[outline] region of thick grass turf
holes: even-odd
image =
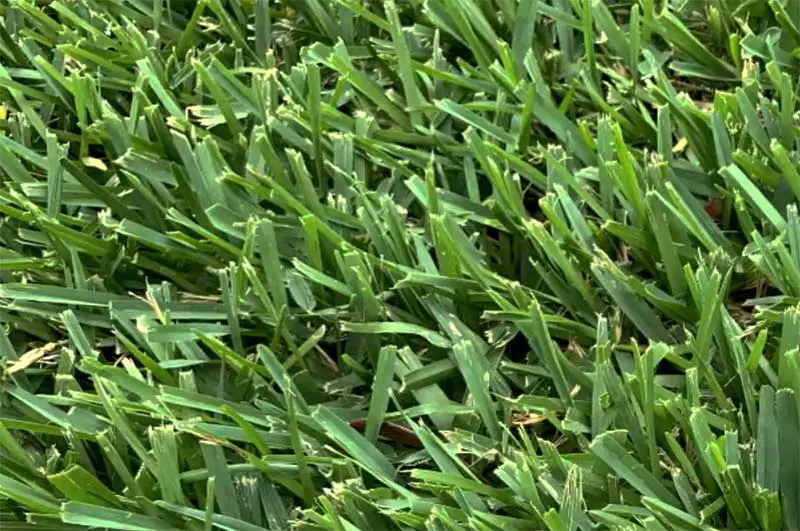
[[[0,15],[0,526],[4,530],[86,528],[138,530],[422,530],[439,531],[800,529],[800,0],[75,0],[1,0]]]

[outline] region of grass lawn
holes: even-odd
[[[800,0],[0,0],[0,527],[5,531],[32,529],[379,531],[800,530]]]

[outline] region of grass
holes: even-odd
[[[373,530],[623,530],[800,529],[800,87],[800,1],[419,0],[378,2],[349,0],[93,0],[42,2],[11,0],[0,3],[0,516],[2,529]]]

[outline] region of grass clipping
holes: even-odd
[[[574,530],[800,529],[800,154],[800,1],[433,0],[402,2],[260,0],[12,2],[0,2],[0,525],[3,529],[248,530]]]

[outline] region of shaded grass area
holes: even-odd
[[[4,529],[378,530],[800,529],[800,110],[800,1],[439,0],[388,2],[348,0],[94,0],[42,2],[13,0],[0,2],[0,523]]]

